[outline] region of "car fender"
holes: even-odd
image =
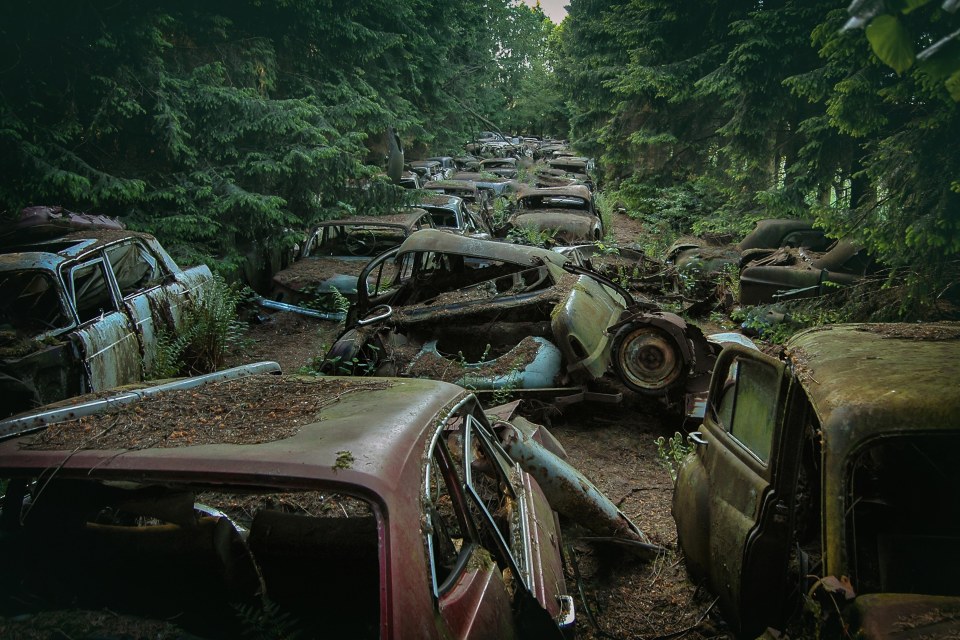
[[[705,468],[696,450],[684,458],[680,465],[675,483],[671,510],[676,524],[679,548],[683,551],[689,571],[694,578],[706,578],[710,560],[709,544],[710,530],[708,485]]]

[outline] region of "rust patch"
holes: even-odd
[[[308,380],[269,375],[258,375],[207,385],[194,389],[169,392],[148,397],[132,404],[120,406],[116,410],[52,425],[24,445],[26,449],[52,450],[165,448],[209,444],[257,444],[285,439],[298,433],[302,426],[318,420],[320,411],[348,393],[389,388],[390,382],[325,379]]]

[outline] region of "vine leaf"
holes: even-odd
[[[915,55],[912,40],[907,30],[896,16],[885,14],[875,17],[866,28],[866,35],[874,52],[883,62],[896,71],[899,76],[911,67],[915,59]]]

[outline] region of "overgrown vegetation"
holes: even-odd
[[[476,3],[425,3],[418,0],[293,3],[274,0],[204,3],[162,0],[145,7],[130,0],[96,0],[86,3],[4,3],[0,11],[0,164],[5,178],[0,188],[0,212],[12,218],[26,205],[52,204],[119,217],[132,226],[153,232],[183,262],[211,262],[221,273],[236,274],[251,254],[286,247],[288,233],[346,213],[376,214],[392,207],[402,192],[382,178],[388,126],[396,128],[411,153],[454,152],[476,131],[488,127],[478,118],[499,119],[534,64],[540,66],[550,25],[541,11],[511,0]]]
[[[722,232],[743,235],[759,217],[812,217],[834,237],[848,236],[861,242],[922,298],[936,295],[951,282],[943,264],[960,256],[960,147],[951,142],[960,138],[960,110],[951,95],[956,84],[960,42],[948,39],[933,58],[913,66],[885,59],[901,75],[896,75],[869,50],[879,42],[878,32],[840,31],[849,16],[837,3],[825,0],[764,3],[710,0],[679,5],[668,0],[572,0],[567,20],[557,29],[554,68],[570,111],[571,137],[581,151],[598,157],[608,183],[618,188],[615,197],[650,228],[664,234]],[[897,31],[885,40],[898,42],[907,57],[960,26],[960,12],[947,12],[936,2],[890,3],[874,21],[896,22]]]
[[[227,284],[221,275],[214,274],[212,286],[204,294],[183,309],[180,327],[175,332],[164,328],[158,332],[156,357],[146,376],[151,379],[158,379],[209,373],[221,369],[227,348],[242,348],[246,326],[237,318],[237,308],[246,295],[240,286]]]
[[[657,457],[661,464],[668,472],[673,482],[676,482],[677,477],[680,465],[685,457],[693,451],[693,447],[688,438],[679,432],[675,432],[669,439],[662,436],[658,437],[654,442],[657,448]]]

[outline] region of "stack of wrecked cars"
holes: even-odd
[[[563,462],[563,449],[545,429],[519,418],[507,423],[497,407],[485,413],[474,396],[451,384],[427,380],[280,377],[275,362],[259,364],[51,407],[0,422],[0,476],[5,490],[0,505],[0,542],[17,551],[0,564],[0,621],[10,634],[41,628],[71,629],[79,637],[118,637],[134,630],[156,637],[224,638],[253,636],[266,625],[291,637],[407,638],[571,638],[576,628],[574,601],[566,591],[557,511],[567,512],[603,536],[613,536],[648,554],[659,550],[585,478]]]
[[[186,312],[211,286],[211,272],[205,265],[182,270],[151,235],[124,230],[121,225],[104,217],[70,213],[58,207],[34,207],[24,210],[20,222],[3,236],[0,266],[0,417],[54,401],[142,380],[151,370],[157,357],[158,337],[164,332],[174,334],[181,325]]]
[[[358,274],[372,256],[398,245],[414,231],[435,227],[431,214],[427,210],[412,208],[403,213],[381,216],[356,217],[323,222],[313,229],[304,243],[297,262],[274,275],[269,296],[271,301],[287,305],[303,305],[307,302],[322,311],[333,312],[337,310],[338,295],[355,300]]]
[[[689,572],[718,596],[721,614],[739,635],[752,638],[770,628],[782,630],[798,610],[843,614],[841,620],[811,620],[804,637],[834,633],[861,638],[953,638],[960,632],[960,552],[960,475],[956,471],[956,451],[960,443],[960,323],[862,324],[826,326],[799,333],[787,343],[785,361],[734,346],[726,348],[716,362],[702,428],[690,436],[696,447],[680,467],[672,505],[680,544]]]
[[[422,231],[412,235],[401,246],[372,260],[358,278],[370,286],[359,294],[347,318],[347,328],[325,357],[324,370],[331,373],[394,375],[448,380],[475,389],[540,390],[543,394],[574,399],[618,400],[621,392],[597,393],[592,388],[609,374],[632,392],[648,395],[689,410],[696,389],[705,390],[718,345],[706,339],[697,328],[645,301],[636,301],[615,283],[581,266],[578,252],[563,254],[541,248],[474,239],[436,231]]]

